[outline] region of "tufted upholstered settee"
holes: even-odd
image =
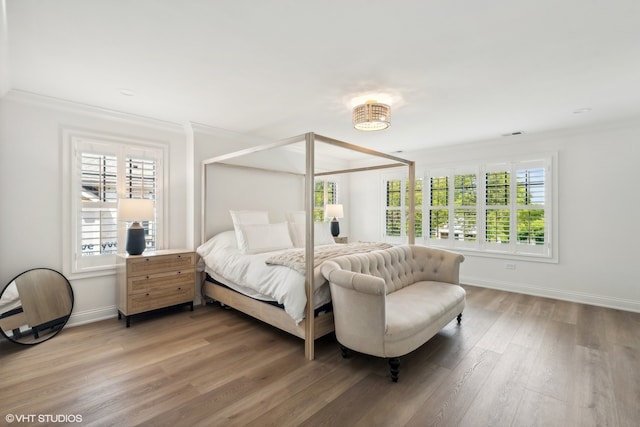
[[[461,314],[465,306],[465,291],[459,284],[459,267],[464,258],[461,254],[422,246],[399,246],[367,253],[342,256],[324,262],[321,272],[329,282],[333,302],[336,337],[342,348],[342,357],[348,357],[349,350],[389,359],[392,380],[397,383],[399,371],[399,357],[418,348],[456,317],[461,323]]]

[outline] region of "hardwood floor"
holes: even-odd
[[[640,314],[467,286],[467,303],[461,327],[454,320],[420,349],[401,359],[400,382],[390,382],[387,361],[359,354],[343,360],[334,337],[326,337],[318,341],[315,361],[305,361],[303,341],[237,312],[213,306],[197,307],[194,312],[177,310],[164,314],[133,318],[129,329],[115,319],[65,329],[52,340],[30,348],[0,341],[0,425],[7,415],[81,415],[83,426],[165,426],[321,426],[605,426],[636,426],[640,417]]]

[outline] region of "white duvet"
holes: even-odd
[[[16,282],[12,281],[3,291],[0,299],[0,314],[4,313],[21,306],[21,301],[17,289]]]
[[[298,323],[304,319],[307,300],[304,283],[304,276],[289,267],[265,264],[266,259],[282,251],[268,252],[253,254],[243,254],[238,250],[236,236],[234,231],[226,231],[215,236],[198,248],[197,252],[201,257],[204,264],[204,269],[210,276],[233,289],[253,298],[268,301],[275,301],[283,305],[286,312]],[[330,292],[329,287],[321,274],[317,266],[314,271],[314,304],[316,308],[321,306],[330,301]]]

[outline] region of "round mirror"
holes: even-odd
[[[69,282],[62,274],[54,270],[45,268],[38,268],[23,272],[12,280],[5,287],[0,295],[0,333],[10,340],[22,344],[37,344],[53,337],[64,327],[70,317],[74,301],[73,291]]]

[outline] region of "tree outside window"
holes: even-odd
[[[314,211],[313,209],[314,222],[325,222],[325,207],[329,204],[338,204],[337,183],[332,181],[325,181],[319,180],[314,182]]]
[[[385,209],[385,236],[392,237],[403,237],[408,235],[409,213],[409,193],[408,188],[409,182],[405,179],[390,179],[385,181],[386,188],[385,193],[386,198]],[[422,179],[415,179],[414,195],[415,211],[414,225],[416,237],[422,237],[422,228],[423,224],[422,217],[422,211],[423,189]]]

